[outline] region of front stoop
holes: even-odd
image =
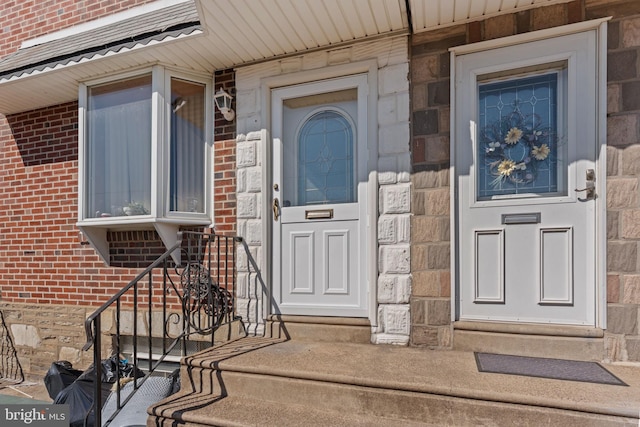
[[[478,372],[473,352],[441,351],[381,345],[302,341],[284,338],[247,337],[220,345],[184,359],[181,373],[182,391],[149,409],[148,426],[392,426],[430,425],[555,426],[561,425],[602,426],[638,425],[640,402],[640,367],[608,365],[608,370],[630,385],[625,387]]]

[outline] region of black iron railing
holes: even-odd
[[[234,299],[236,288],[236,251],[238,243],[244,243],[240,237],[184,231],[181,240],[168,250],[85,320],[87,340],[84,350],[92,348],[95,374],[94,403],[85,418],[85,424],[108,425],[144,383],[165,360],[169,354],[187,355],[188,345],[197,341],[200,348],[214,345],[220,327],[240,318],[235,314]],[[103,367],[101,361],[115,357],[119,360],[125,349],[130,356],[126,364],[115,362],[115,382],[112,389],[116,399],[116,411],[103,421],[101,407],[105,397],[103,393]],[[122,382],[117,379],[122,378],[125,368],[133,383],[133,390],[125,397],[121,396]],[[180,250],[180,264],[176,264],[171,255]],[[102,341],[104,337],[110,338],[107,342]]]

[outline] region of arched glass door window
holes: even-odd
[[[345,115],[336,110],[323,109],[310,115],[301,125],[297,133],[296,140],[298,154],[297,175],[297,195],[298,205],[306,205],[340,203],[351,203],[356,201],[354,173],[354,149],[355,133],[353,124]]]

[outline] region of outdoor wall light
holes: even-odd
[[[231,121],[235,118],[235,113],[231,106],[233,100],[232,96],[221,88],[220,88],[214,96],[214,101],[217,107],[227,121]]]

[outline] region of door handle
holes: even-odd
[[[277,197],[273,199],[272,207],[273,213],[274,221],[278,221],[279,215],[280,206],[279,205],[279,201]]]
[[[587,169],[586,174],[586,184],[585,188],[581,189],[576,188],[574,191],[577,192],[586,192],[586,196],[585,199],[579,199],[582,200],[592,200],[596,198],[595,187],[595,171],[592,169]]]

